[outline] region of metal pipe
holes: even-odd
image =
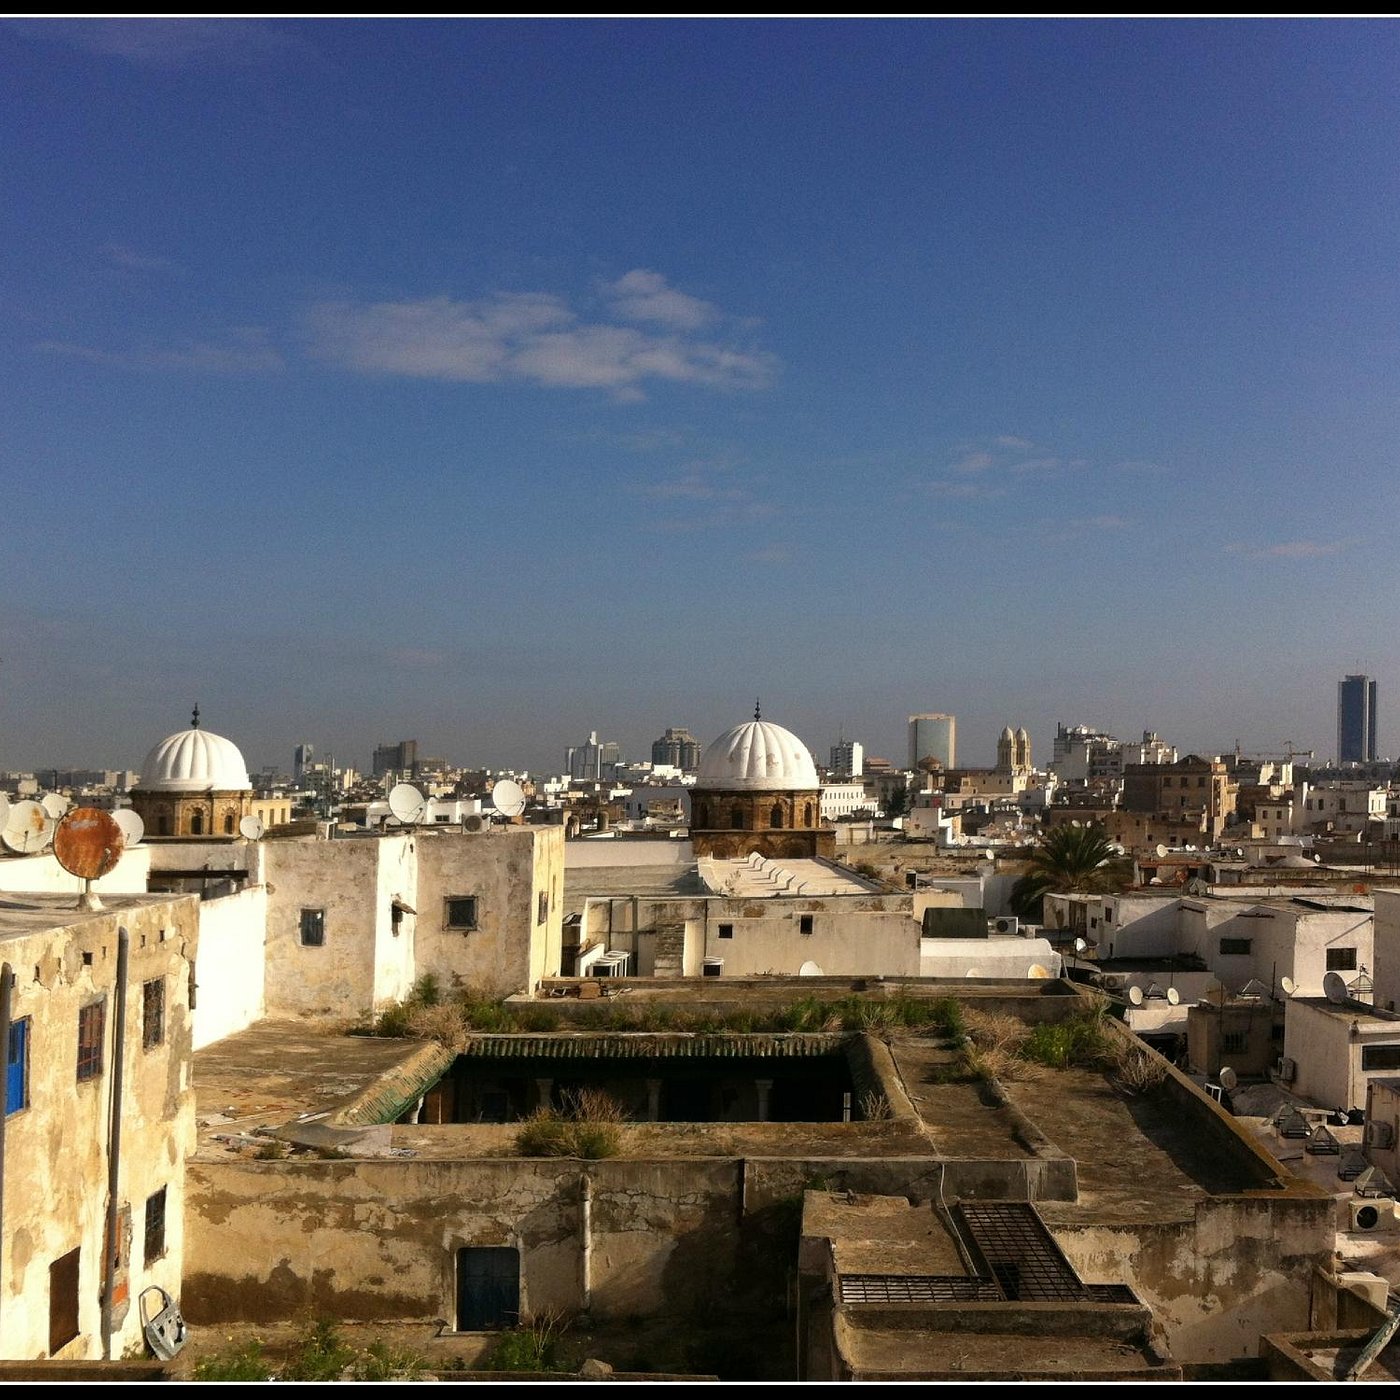
[[[112,1360],[113,1298],[119,1250],[117,1235],[119,1206],[119,1183],[127,982],[129,947],[129,933],[125,927],[119,927],[116,975],[108,1161],[108,1191],[102,1315],[103,1355],[105,1360]]]
[[[12,1000],[14,976],[11,966],[8,962],[0,963],[0,1046],[4,1047],[5,1062],[3,1083],[0,1087],[0,1277],[3,1277],[4,1243],[4,1193],[5,1133],[10,1107],[8,1095],[9,1077],[9,1049],[12,1021]],[[22,1107],[22,1102],[14,1107]]]
[[[585,1171],[581,1176],[580,1188],[581,1270],[582,1311],[587,1312],[591,1309],[591,1293],[592,1289],[591,1270],[592,1226],[592,1200],[591,1177]]]

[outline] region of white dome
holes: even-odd
[[[183,792],[224,791],[250,791],[251,786],[245,761],[238,747],[231,741],[207,730],[191,727],[170,735],[154,747],[143,762],[138,788],[145,791]]]
[[[739,791],[754,790],[817,790],[819,782],[812,757],[805,745],[789,730],[768,722],[754,719],[730,729],[706,746],[696,779],[697,788]]]

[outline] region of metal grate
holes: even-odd
[[[941,1303],[948,1302],[995,1302],[1005,1300],[1001,1289],[993,1280],[962,1276],[905,1276],[860,1274],[840,1277],[841,1303],[846,1304]]]
[[[956,1208],[970,1242],[985,1264],[985,1272],[996,1280],[1008,1300],[1041,1301],[1076,1301],[1085,1298],[1085,1289],[1033,1208],[1022,1203],[964,1204]]]
[[[1138,1304],[1139,1300],[1131,1288],[1124,1284],[1111,1283],[1107,1284],[1088,1284],[1084,1286],[1087,1297],[1090,1301],[1108,1304]]]

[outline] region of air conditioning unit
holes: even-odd
[[[1295,1081],[1297,1073],[1296,1060],[1286,1056],[1280,1058],[1278,1062],[1277,1077],[1279,1082],[1287,1084]]]
[[[994,921],[994,932],[999,935],[1017,935],[1019,931],[1019,919],[1015,917],[998,917]]]
[[[1099,984],[1105,991],[1119,992],[1124,989],[1126,982],[1125,976],[1120,974],[1101,974],[1099,978]]]
[[[1352,1200],[1350,1204],[1352,1232],[1371,1233],[1394,1232],[1398,1227],[1396,1215],[1396,1202],[1392,1199],[1368,1199],[1364,1200]]]
[[[1366,1123],[1365,1134],[1366,1146],[1381,1149],[1389,1149],[1395,1145],[1395,1132],[1392,1124],[1381,1121],[1374,1121]]]

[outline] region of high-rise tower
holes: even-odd
[[[1337,758],[1339,763],[1374,761],[1377,755],[1376,722],[1377,682],[1363,674],[1347,675],[1338,685],[1337,730]]]

